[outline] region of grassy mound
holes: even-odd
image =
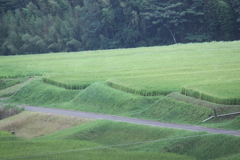
[[[81,92],[71,101],[60,107],[73,110],[77,110],[90,112],[101,113],[117,115],[121,115],[130,116],[139,112],[143,110],[153,103],[161,97],[144,97],[126,93],[112,88],[103,83],[94,83]]]
[[[213,109],[217,110],[217,114],[222,114],[236,112],[240,110],[240,106],[225,106],[207,102],[186,96],[179,93],[172,93],[166,96],[152,96],[146,97],[132,94],[117,90],[110,87],[104,83],[94,83],[82,91],[68,90],[47,84],[39,80],[35,80],[23,88],[10,98],[7,102],[21,103],[30,105],[39,106],[37,105],[48,107],[90,112],[108,114],[147,119],[156,120],[167,122],[190,124],[206,125],[201,123],[205,119],[214,115]],[[212,127],[220,127],[228,124],[231,122],[226,122],[226,124],[219,125],[214,121]]]
[[[226,157],[234,155],[240,153],[240,141],[239,137],[223,135],[216,135],[212,134],[208,135],[204,135],[204,132],[193,132],[181,130],[168,129],[162,128],[139,125],[120,122],[114,122],[103,120],[96,121],[84,124],[80,127],[76,127],[66,130],[47,135],[43,137],[37,138],[37,140],[64,139],[65,140],[86,141],[103,145],[103,146],[116,145],[115,148],[127,151],[131,151],[159,153],[165,153],[165,152],[178,154],[185,155],[198,159],[206,160],[207,159],[216,159],[222,157]],[[117,144],[124,144],[122,146]]]
[[[46,84],[43,83],[41,79],[36,79],[38,80],[34,80],[30,83],[17,92],[12,96],[8,99],[8,102],[12,102],[20,104],[25,104],[41,106],[53,104],[57,103],[59,104],[60,103],[67,102],[74,98],[79,92],[80,91],[76,91],[68,90],[54,86]]]
[[[203,120],[213,115],[213,110],[207,107],[190,104],[182,101],[177,101],[172,98],[168,97],[164,97],[150,106],[145,110],[143,112],[139,113],[139,117],[143,117],[147,119],[157,120],[165,122],[179,123],[188,124],[201,124],[202,120]]]
[[[2,130],[15,133],[15,135],[26,139],[42,136],[51,133],[68,128],[70,128],[74,126],[80,125],[84,123],[90,122],[93,120],[83,118],[64,116],[49,114],[39,113],[29,112],[25,111],[15,116],[0,121],[0,130]]]

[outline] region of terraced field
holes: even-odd
[[[74,53],[65,53],[38,55],[12,56],[4,57],[0,57],[0,77],[4,78],[24,76],[42,76],[44,82],[69,89],[83,89],[96,82],[107,82],[108,85],[114,88],[135,94],[146,96],[166,95],[173,92],[181,92],[187,95],[222,104],[240,104],[240,84],[240,41],[232,42],[216,42],[197,44],[182,44],[160,47],[145,47],[133,49],[121,49],[102,51],[89,51]]]

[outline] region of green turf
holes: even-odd
[[[223,114],[237,112],[240,110],[240,106],[222,105],[207,102],[188,97],[176,92],[165,96],[152,96],[145,97],[128,93],[114,89],[103,83],[95,83],[83,90],[68,90],[47,84],[43,83],[39,78],[27,85],[4,102],[22,104],[48,107],[90,112],[108,114],[155,120],[166,122],[200,125],[222,128],[223,125],[228,125],[230,129],[237,129],[236,127],[231,125],[233,120],[233,119],[226,121],[213,121],[202,123],[202,121],[215,114],[213,109],[217,110],[217,114]]]
[[[240,141],[239,137],[224,135],[217,135],[211,134],[206,136],[204,132],[194,132],[154,127],[132,124],[121,122],[113,122],[105,120],[100,120],[81,125],[81,127],[76,127],[66,130],[54,133],[43,137],[37,138],[37,140],[55,140],[59,139],[80,141],[88,141],[100,144],[104,146],[114,145],[119,144],[126,144],[122,146],[121,145],[113,147],[115,148],[128,151],[149,152],[158,152],[163,153],[167,152],[190,156],[194,158],[203,160],[210,159],[216,159],[216,158],[232,156],[232,155],[239,154],[240,150]],[[141,143],[136,143],[137,142],[143,142]],[[158,140],[160,141],[153,141]]]
[[[71,139],[65,140],[23,140],[16,137],[5,132],[0,132],[0,159],[35,159],[49,159],[53,160],[58,159],[56,160],[63,159],[77,159],[75,160],[81,159],[85,160],[94,159],[104,160],[109,159],[118,160],[122,159],[131,160],[146,159],[153,160],[157,159],[168,160],[194,160],[190,157],[173,153],[141,152],[137,152],[131,151],[131,152],[116,148],[110,147],[102,147],[101,144],[88,141],[76,140],[69,140]]]
[[[71,53],[48,54],[40,55],[11,56],[5,57],[0,57],[0,73],[1,77],[11,77],[35,75],[43,75],[45,82],[70,89],[79,89],[85,88],[93,83],[107,81],[110,86],[129,92],[142,95],[157,95],[161,94],[165,95],[174,92],[180,92],[183,86],[192,85],[199,85],[206,84],[206,86],[220,82],[239,81],[240,77],[240,65],[238,61],[240,57],[240,41],[232,42],[217,42],[189,44],[181,44],[169,46],[157,47],[146,47],[131,49],[122,49],[95,51],[90,51]],[[238,83],[232,83],[230,88],[224,87],[219,90],[219,86],[210,86],[212,92],[218,96],[225,92],[229,97],[240,98],[236,92],[231,92],[231,88],[235,88],[239,86]]]
[[[0,90],[10,87],[14,85],[22,82],[26,80],[26,78],[20,78],[16,79],[0,79]]]
[[[14,102],[20,104],[25,104],[41,106],[58,103],[57,104],[70,101],[72,99],[80,92],[77,90],[68,90],[54,86],[43,83],[41,79],[37,79],[35,80],[34,80],[30,83],[24,87],[12,96],[11,97],[8,101],[9,102]]]

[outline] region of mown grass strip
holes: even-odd
[[[28,84],[33,80],[34,80],[34,78],[30,78],[24,82],[17,84],[14,85],[10,87],[6,88],[2,90],[0,90],[0,97],[10,96],[14,94],[16,92],[20,90],[20,89]]]

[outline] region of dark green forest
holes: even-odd
[[[231,41],[240,39],[240,0],[0,0],[0,55],[12,55],[57,52],[64,52],[88,50],[123,48],[130,48],[144,46],[166,45],[178,43],[221,41]]]

